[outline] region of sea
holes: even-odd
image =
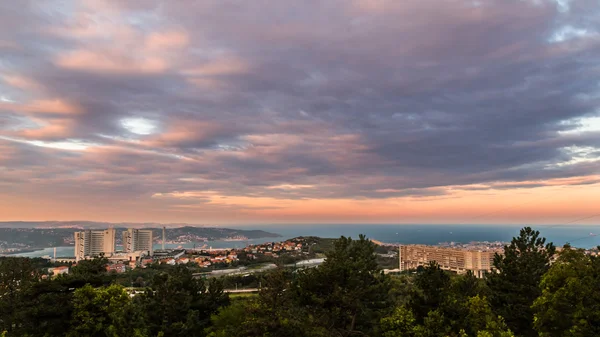
[[[273,224],[271,225],[253,225],[227,226],[228,228],[251,229],[257,229],[280,234],[281,238],[269,238],[253,239],[242,241],[220,241],[194,242],[183,244],[165,244],[166,248],[192,248],[197,247],[214,248],[242,248],[249,244],[257,244],[274,241],[280,241],[290,238],[301,236],[315,236],[327,238],[338,238],[342,236],[357,238],[361,234],[384,243],[421,244],[433,245],[450,242],[467,243],[474,241],[507,242],[517,235],[523,226],[517,225],[416,225],[367,225],[346,224],[324,225],[279,225]],[[541,236],[558,246],[568,243],[575,247],[588,248],[600,246],[600,225],[590,225],[530,226],[540,232]],[[16,256],[32,257],[53,256],[53,248],[48,248],[35,251],[16,254]],[[74,246],[68,247],[56,247],[58,257],[74,257]],[[154,249],[160,249],[162,245],[156,244]]]

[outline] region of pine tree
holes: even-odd
[[[489,275],[488,284],[491,291],[490,302],[497,315],[504,317],[508,326],[517,336],[538,336],[533,329],[533,312],[531,308],[536,298],[542,294],[539,284],[542,277],[549,269],[551,260],[555,252],[555,246],[551,243],[546,244],[545,238],[541,238],[539,231],[535,231],[528,226],[520,230],[520,235],[512,239],[511,243],[504,247],[504,255],[496,254],[493,263],[497,272]]]

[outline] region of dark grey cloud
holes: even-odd
[[[98,193],[147,196],[187,191],[215,191],[223,195],[287,198],[382,198],[406,196],[445,196],[454,185],[492,184],[492,188],[536,188],[544,183],[517,183],[598,174],[599,132],[577,132],[577,119],[599,117],[600,8],[591,0],[558,3],[553,1],[467,1],[366,1],[272,2],[184,1],[3,3],[0,18],[0,72],[6,75],[0,83],[0,106],[1,166],[12,167],[46,166],[45,173],[35,168],[27,171],[30,178],[41,179],[51,187],[74,184]],[[48,114],[51,100],[65,105],[63,113]],[[87,149],[73,153],[65,144],[84,143]],[[132,130],[131,119],[142,128]]]

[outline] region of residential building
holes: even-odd
[[[131,228],[123,232],[123,251],[129,253],[139,251],[146,252],[147,255],[152,256],[154,252],[153,249],[153,234],[152,230],[148,230],[136,229]]]
[[[75,260],[78,261],[90,257],[102,254],[109,255],[114,253],[115,249],[115,229],[111,228],[104,230],[87,230],[79,232],[75,232]]]
[[[110,264],[106,266],[106,268],[107,272],[111,272],[122,273],[126,272],[126,265],[124,264],[119,263],[117,264]]]
[[[135,261],[133,262],[139,261],[143,254],[145,256],[144,252],[140,251],[136,251],[134,252],[127,252],[129,253],[122,252],[118,252],[111,255],[107,257],[108,261],[112,263],[128,262]]]
[[[69,267],[67,266],[58,266],[60,267],[50,268],[49,267],[48,272],[51,274],[55,276],[62,274],[68,274],[69,270]]]
[[[496,252],[501,253],[501,251],[493,250],[472,250],[420,245],[404,245],[399,248],[399,264],[400,271],[416,268],[419,266],[426,266],[429,262],[434,261],[439,265],[441,269],[452,271],[462,274],[470,270],[478,277],[482,277],[486,273],[491,271],[493,264],[493,259]]]

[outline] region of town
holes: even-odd
[[[324,239],[313,237],[299,237],[280,242],[269,242],[260,244],[248,245],[243,248],[224,248],[166,249],[163,242],[162,249],[154,250],[153,244],[154,240],[152,230],[136,229],[130,228],[123,232],[123,250],[116,251],[115,246],[115,229],[109,229],[102,230],[88,230],[74,233],[75,251],[75,257],[43,256],[54,264],[65,264],[48,269],[51,275],[56,275],[68,273],[69,267],[77,265],[79,261],[100,257],[107,260],[106,270],[110,272],[121,273],[138,268],[161,265],[186,265],[192,268],[202,268],[208,271],[221,271],[230,268],[238,268],[242,270],[249,266],[284,264],[290,264],[324,256],[323,254],[332,243],[333,239]],[[166,238],[166,229],[163,229],[163,238]]]
[[[186,265],[200,275],[207,277],[215,277],[227,275],[246,275],[272,269],[279,265],[300,268],[318,265],[323,262],[325,253],[333,248],[333,239],[314,237],[299,237],[277,242],[269,242],[258,244],[250,244],[242,248],[218,248],[214,249],[205,247],[182,249],[165,249],[167,229],[163,228],[161,239],[155,238],[152,230],[130,228],[122,232],[122,250],[116,251],[115,230],[110,228],[102,230],[87,230],[74,233],[75,251],[75,258],[64,258],[53,256],[44,256],[55,266],[47,270],[51,276],[68,273],[70,267],[75,266],[80,261],[98,257],[106,259],[106,271],[117,273],[124,273],[135,269],[164,266]],[[401,273],[426,266],[431,262],[436,262],[442,269],[460,274],[470,271],[479,278],[492,271],[494,255],[503,253],[506,242],[478,242],[460,243],[456,242],[442,243],[435,246],[413,244],[403,245],[372,240],[376,245],[378,263],[385,273]],[[585,252],[590,255],[598,255],[597,249],[590,249]],[[156,241],[163,243],[161,249],[153,249]]]
[[[91,226],[85,222],[80,223],[68,222],[61,227],[61,223],[55,223],[55,227],[49,227],[44,223],[32,223],[37,227],[5,227],[13,223],[0,223],[0,254],[8,254],[23,253],[56,247],[71,247],[75,245],[75,232],[87,231],[100,232],[105,228],[114,229],[114,242],[116,247],[124,245],[123,234],[130,229],[134,229],[152,232],[152,241],[154,245],[164,242],[168,245],[182,245],[192,242],[197,243],[201,246],[211,241],[236,241],[241,242],[254,239],[267,238],[280,238],[279,234],[258,230],[249,230],[203,226],[192,226],[188,225],[177,227],[170,226],[152,227],[144,227],[140,225],[123,227],[123,224],[110,224],[110,226],[103,227]],[[163,227],[167,228],[166,236],[163,241],[162,235]]]

